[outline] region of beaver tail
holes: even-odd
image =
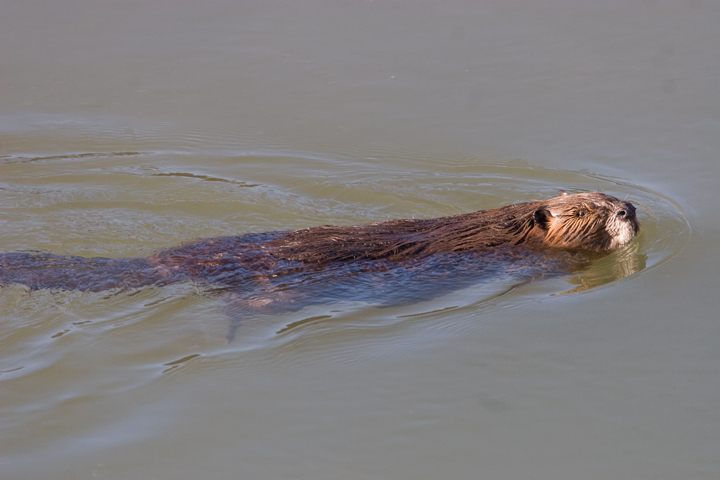
[[[16,283],[24,285],[34,290],[47,288],[65,290],[98,291],[113,289],[121,289],[136,288],[152,284],[163,283],[164,277],[148,260],[141,258],[87,258],[75,256],[60,256],[43,252],[11,252],[9,253],[0,253],[0,286]]]

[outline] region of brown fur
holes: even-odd
[[[288,232],[266,244],[268,252],[275,257],[307,263],[323,263],[335,261],[369,259],[403,260],[411,257],[451,251],[484,250],[500,246],[522,245],[532,248],[556,248],[595,252],[612,251],[626,244],[637,232],[639,225],[633,204],[599,192],[572,194],[561,192],[560,196],[548,200],[520,203],[500,208],[440,218],[395,220],[348,227],[322,226]]]
[[[586,266],[593,255],[585,253],[605,253],[622,247],[637,233],[639,225],[633,205],[601,193],[564,194],[559,197],[459,215],[424,220],[406,219],[346,227],[324,226],[292,231],[204,239],[164,250],[147,258],[89,258],[62,256],[41,252],[18,252],[0,253],[0,286],[17,282],[33,289],[73,289],[85,291],[121,290],[190,281],[197,282],[227,296],[227,311],[231,318],[227,339],[231,341],[242,317],[300,309],[307,305],[332,302],[349,296],[376,301],[382,298],[399,303],[424,299],[468,285],[483,277],[508,274],[521,281],[574,271]]]
[[[492,251],[497,258],[511,253],[520,259],[528,249],[542,251],[548,265],[550,257],[560,258],[558,249],[575,252],[609,252],[626,244],[636,234],[639,225],[633,205],[601,193],[565,194],[548,200],[520,203],[496,209],[439,218],[395,220],[347,227],[324,226],[292,231],[205,239],[168,249],[146,258],[88,258],[61,256],[40,252],[13,252],[0,254],[0,284],[20,283],[33,288],[54,288],[98,291],[115,288],[123,289],[188,281],[197,281],[235,290],[256,286],[295,274],[316,275],[331,264],[348,266],[345,273],[335,270],[338,279],[357,268],[389,269],[391,263],[399,267],[430,255],[471,251],[485,256],[489,265]]]

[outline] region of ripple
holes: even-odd
[[[142,152],[86,152],[84,153],[75,153],[59,155],[35,156],[15,156],[11,155],[5,156],[0,156],[0,161],[7,164],[18,163],[25,163],[45,161],[52,161],[73,160],[93,158],[106,158],[130,156],[140,156],[145,154]]]
[[[182,177],[196,179],[205,181],[209,181],[222,182],[234,184],[243,187],[255,187],[262,186],[259,184],[250,184],[243,182],[236,181],[224,178],[214,177],[206,175],[200,175],[192,173],[174,172],[169,173],[160,173],[152,174],[152,176],[156,176],[160,177],[164,176],[169,177]]]
[[[121,256],[174,244],[198,236],[230,235],[253,231],[268,231],[328,224],[348,225],[399,218],[428,218],[499,207],[508,204],[554,197],[560,189],[570,192],[601,191],[637,204],[642,230],[628,247],[598,260],[589,270],[563,278],[565,282],[549,282],[553,291],[543,290],[540,294],[571,294],[598,288],[612,288],[615,283],[644,275],[676,256],[686,247],[691,235],[690,224],[680,202],[661,193],[621,178],[591,172],[546,168],[521,159],[495,162],[479,157],[442,158],[419,152],[395,152],[381,146],[365,153],[353,152],[341,156],[308,152],[282,153],[235,150],[221,154],[193,154],[150,149],[107,152],[63,153],[39,156],[17,154],[2,159],[19,164],[2,180],[8,214],[19,218],[7,223],[4,234],[19,246],[48,249],[37,240],[47,236],[46,245],[68,245],[68,254],[86,254],[81,250],[72,251],[74,241],[81,247],[92,237],[95,255],[105,254],[103,245],[117,245],[106,255]],[[473,308],[501,295],[538,295],[537,291],[502,284],[495,288],[489,284],[471,291],[448,295],[413,306],[403,305],[390,310],[354,305],[345,313],[359,329],[388,327],[417,317],[432,318],[457,314],[458,309]],[[255,337],[256,348],[279,336],[291,343],[306,334],[341,324],[331,306],[295,312],[268,319],[268,327]],[[32,221],[21,219],[28,207],[32,207]],[[67,336],[62,324],[52,334]],[[47,225],[61,225],[49,236]],[[46,164],[67,161],[52,169]],[[42,169],[33,162],[47,162]],[[113,157],[112,166],[102,162]]]

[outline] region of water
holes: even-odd
[[[0,292],[0,477],[5,478],[718,478],[720,470],[719,306],[716,298],[720,105],[718,52],[720,7],[704,2],[596,3],[322,2],[137,4],[6,1],[0,9],[0,141],[0,250],[30,249],[85,256],[144,256],[195,238],[331,224],[345,225],[396,218],[442,216],[554,196],[557,190],[600,190],[636,203],[643,230],[627,250],[608,256],[581,273],[520,286],[503,280],[483,282],[427,301],[385,307],[351,296],[338,303],[247,319],[229,344],[223,301],[187,283],[125,293],[29,292],[16,284]]]

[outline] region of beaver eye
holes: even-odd
[[[581,218],[585,216],[587,212],[583,210],[581,210],[576,213],[577,217],[579,217]]]

